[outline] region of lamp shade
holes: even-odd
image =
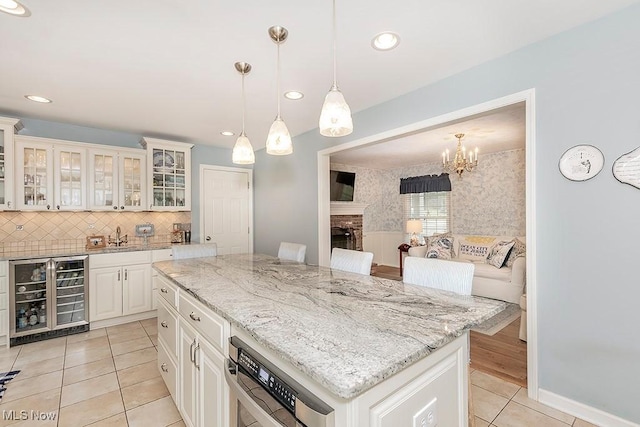
[[[270,128],[266,144],[266,150],[267,154],[276,155],[287,155],[292,153],[293,149],[291,137],[285,122],[279,117],[277,117]]]
[[[234,164],[255,164],[255,158],[254,151],[249,139],[243,132],[237,139],[232,152],[232,160]]]
[[[409,233],[422,233],[423,229],[422,222],[421,220],[408,220],[406,224],[406,232]]]
[[[353,124],[351,115],[351,111],[341,91],[334,85],[326,95],[319,120],[319,127],[321,135],[331,137],[337,137],[349,135],[353,132]]]

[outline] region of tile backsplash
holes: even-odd
[[[84,248],[87,236],[94,235],[115,236],[116,227],[120,226],[122,235],[128,235],[130,244],[136,243],[135,232],[135,225],[147,223],[155,224],[155,236],[149,239],[150,243],[162,243],[169,242],[174,223],[191,223],[191,212],[33,212],[21,211],[19,212],[0,212],[0,250],[13,252],[22,250],[39,249],[67,249]]]

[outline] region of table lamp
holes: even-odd
[[[421,220],[408,220],[406,224],[406,233],[412,233],[410,244],[412,246],[419,246],[419,241],[417,233],[420,234],[422,233],[423,229]]]

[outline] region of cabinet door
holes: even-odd
[[[89,150],[89,199],[90,209],[95,210],[114,210],[118,209],[118,187],[117,152],[113,150],[92,150]]]
[[[140,265],[123,266],[124,284],[123,293],[123,314],[126,315],[152,310],[152,295],[151,266],[148,264],[140,264]]]
[[[193,362],[193,354],[196,344],[196,333],[191,327],[179,321],[179,337],[180,347],[178,359],[179,359],[179,396],[178,400],[179,404],[179,410],[183,418],[185,425],[189,427],[197,427],[196,411],[197,399],[197,370]]]
[[[118,317],[123,315],[123,274],[121,267],[105,267],[107,268],[90,269],[90,288],[89,297],[90,305],[90,321],[95,321]]]
[[[144,137],[142,142],[147,150],[147,170],[149,190],[147,193],[149,197],[147,204],[152,210],[163,211],[186,211],[191,210],[191,149],[194,145],[190,144]]]
[[[52,144],[40,142],[16,140],[16,160],[17,170],[16,177],[20,178],[16,181],[17,199],[17,205],[18,209],[27,210],[50,210],[54,209],[53,185],[53,149]]]
[[[120,180],[119,193],[119,208],[122,210],[138,211],[143,209],[146,205],[146,187],[145,183],[146,177],[145,156],[127,153],[121,153],[119,156],[119,176]]]
[[[14,132],[13,125],[8,123],[0,122],[0,210],[10,210],[15,209],[15,201],[13,197],[14,177],[13,172],[14,168],[13,147],[13,138]]]
[[[86,209],[87,204],[86,197],[86,149],[75,146],[67,145],[54,145],[54,170],[55,210],[73,210]]]
[[[223,371],[225,364],[225,359],[221,354],[204,340],[200,337],[195,354],[195,362],[198,373],[198,410],[199,426],[204,427],[213,427],[229,425],[227,409],[228,407],[228,389],[224,377]]]

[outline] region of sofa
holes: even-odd
[[[446,233],[439,235],[435,235],[426,239],[427,245],[411,247],[408,252],[408,256],[439,258],[459,262],[471,262],[475,264],[472,289],[472,295],[480,296],[518,304],[525,290],[526,271],[525,248],[525,239],[521,237],[507,236],[477,236]]]

